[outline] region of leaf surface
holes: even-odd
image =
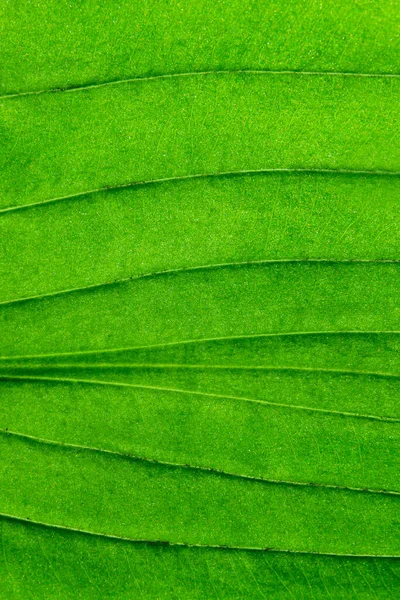
[[[123,2],[2,5],[0,132],[3,147],[0,156],[0,471],[1,599],[193,598],[394,599],[399,595],[400,258],[399,225],[400,158],[398,2],[271,2]]]

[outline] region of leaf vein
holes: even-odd
[[[32,376],[0,375],[0,381],[10,381],[43,382],[64,383],[120,387],[144,390],[165,391],[163,392],[175,393],[239,401],[294,410],[301,410],[328,414],[337,416],[366,419],[392,423],[400,423],[400,418],[396,417],[354,413],[343,411],[338,411],[313,407],[272,402],[244,397],[180,389],[119,382],[69,378],[57,378]]]
[[[211,71],[199,71],[175,73],[163,73],[155,75],[145,76],[141,76],[81,85],[74,85],[67,87],[61,87],[49,89],[35,90],[5,94],[0,97],[0,101],[15,98],[48,94],[63,93],[70,93],[112,86],[152,81],[196,77],[234,75],[285,76],[285,75],[302,76],[331,77],[344,77],[396,79],[400,78],[400,74],[394,73],[373,73],[351,72],[325,71],[274,70],[256,69],[249,69],[227,70],[222,69]]]
[[[194,272],[224,269],[237,269],[249,267],[257,267],[293,264],[292,265],[304,264],[315,265],[321,264],[330,265],[352,265],[381,264],[400,265],[400,259],[349,259],[311,258],[299,258],[297,259],[271,259],[251,261],[233,262],[220,263],[191,266],[146,273],[139,275],[68,289],[52,291],[47,293],[6,300],[0,302],[0,307],[26,302],[45,299],[56,296],[96,290],[100,288],[109,287],[138,281],[166,276],[184,274],[190,274]]]
[[[93,194],[114,190],[139,187],[157,184],[174,183],[191,180],[211,178],[223,178],[256,175],[267,175],[276,173],[291,174],[347,175],[358,176],[381,176],[396,177],[400,176],[400,171],[376,170],[337,169],[319,168],[265,168],[261,169],[232,171],[226,171],[211,173],[201,173],[129,182],[115,185],[111,185],[39,201],[27,204],[12,206],[8,206],[0,209],[0,215],[3,214],[42,206],[62,201],[75,199]]]
[[[228,551],[230,550],[262,552],[319,556],[325,556],[335,558],[374,559],[400,559],[400,555],[380,554],[361,554],[341,553],[323,552],[308,550],[301,550],[285,549],[265,547],[253,547],[226,545],[197,544],[156,539],[133,538],[81,529],[68,526],[50,523],[22,517],[5,513],[0,513],[0,519],[22,523],[26,525],[37,526],[63,532],[67,532],[108,539],[114,541],[163,546],[172,548],[177,547],[183,547],[197,549],[212,549]]]
[[[264,483],[274,485],[280,485],[309,488],[319,488],[349,492],[354,492],[394,496],[400,496],[400,491],[382,489],[366,488],[361,488],[353,486],[346,486],[315,482],[306,482],[287,480],[267,478],[260,476],[255,476],[228,471],[212,467],[167,461],[136,455],[129,453],[104,449],[102,448],[63,442],[39,437],[12,431],[8,429],[0,429],[0,434],[9,437],[15,437],[29,442],[73,450],[90,452],[109,455],[113,457],[140,462],[144,462],[169,467],[198,471],[231,478],[243,479],[260,483]]]

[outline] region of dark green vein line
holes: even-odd
[[[336,558],[373,559],[399,559],[400,555],[357,554],[342,553],[322,552],[303,550],[298,550],[263,547],[252,547],[225,545],[194,544],[183,542],[174,542],[163,540],[138,539],[75,528],[68,526],[44,522],[5,513],[0,513],[0,519],[22,523],[28,525],[46,528],[62,532],[67,532],[108,539],[109,540],[147,545],[152,545],[163,546],[172,548],[177,547],[183,547],[195,549],[212,549],[228,551],[230,550],[239,551],[246,551],[295,554],[296,555],[305,555],[324,556]]]
[[[133,369],[152,369],[203,370],[250,371],[261,371],[305,373],[330,374],[335,375],[400,379],[400,374],[383,372],[342,369],[288,366],[260,365],[234,365],[192,364],[178,364],[170,363],[166,364],[156,363],[103,363],[99,362],[94,364],[82,363],[52,363],[49,365],[39,363],[35,364],[30,363],[26,365],[22,363],[7,365],[6,368],[19,369],[36,369],[47,368],[64,370],[73,369],[83,370],[86,369],[116,369],[120,368]],[[0,369],[5,368],[0,365]]]
[[[223,70],[170,73],[147,76],[140,76],[116,80],[110,80],[104,82],[46,89],[5,94],[0,96],[0,100],[47,94],[79,92],[80,91],[95,89],[112,86],[160,80],[210,76],[239,75],[282,76],[288,75],[299,76],[333,77],[380,78],[386,79],[387,78],[396,79],[400,78],[400,74],[382,73],[370,73],[323,71],[274,70],[256,69],[240,69],[238,70]]]
[[[112,457],[139,462],[144,462],[176,469],[192,470],[229,478],[240,479],[266,484],[306,488],[319,488],[338,491],[364,493],[393,496],[400,496],[400,491],[382,489],[366,488],[362,488],[351,486],[346,486],[316,482],[302,482],[298,481],[274,479],[232,472],[216,468],[197,465],[160,460],[118,451],[107,450],[102,448],[69,443],[48,439],[12,431],[8,429],[0,429],[0,435],[20,438],[20,439],[42,445],[47,445],[69,450],[84,451],[99,454],[105,454]]]
[[[21,359],[31,359],[35,358],[40,359],[46,358],[61,357],[88,356],[100,354],[108,354],[129,351],[159,349],[192,344],[206,344],[212,342],[219,342],[245,340],[253,340],[265,338],[274,338],[304,336],[340,336],[344,335],[349,336],[392,335],[400,335],[400,331],[392,330],[381,331],[343,330],[336,330],[332,331],[327,330],[323,331],[275,332],[234,336],[228,336],[192,339],[155,344],[107,349],[100,349],[74,352],[42,354],[38,355],[28,355],[0,356],[0,361],[13,361]]]
[[[24,210],[63,201],[76,199],[90,195],[113,190],[140,187],[149,185],[171,183],[191,180],[213,178],[224,178],[257,175],[267,175],[276,173],[291,174],[316,174],[366,176],[383,176],[396,177],[400,176],[400,171],[370,170],[335,169],[313,168],[267,168],[265,169],[245,170],[210,173],[202,173],[130,182],[102,187],[44,200],[22,205],[4,207],[0,209],[0,214]]]
[[[321,413],[344,417],[359,418],[392,423],[400,423],[400,418],[356,413],[296,405],[287,404],[254,399],[244,397],[202,392],[197,391],[144,385],[120,382],[70,378],[57,378],[32,376],[0,375],[0,384],[2,380],[8,382],[14,381],[31,382],[41,382],[91,385],[121,387],[143,390],[151,390],[171,393],[175,393],[230,400],[240,401],[273,407],[278,407],[293,410],[298,410]]]
[[[155,272],[147,273],[135,276],[69,289],[59,290],[52,292],[7,300],[0,302],[0,307],[31,301],[40,300],[57,296],[95,290],[101,288],[114,286],[126,283],[172,275],[189,274],[194,272],[215,270],[222,269],[237,269],[249,267],[275,266],[285,264],[291,264],[295,265],[302,264],[316,265],[317,264],[334,265],[338,264],[345,265],[387,264],[400,266],[400,259],[328,259],[301,258],[297,259],[270,259],[264,260],[223,263],[178,268]]]

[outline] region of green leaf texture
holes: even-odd
[[[400,37],[398,0],[333,1],[189,0],[42,2],[1,2],[0,124],[0,598],[6,600],[198,599],[342,600],[397,599],[400,594],[400,402]]]

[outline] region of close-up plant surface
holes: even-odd
[[[0,454],[0,599],[269,599],[280,600],[399,599],[400,394],[400,6],[397,0],[263,2],[259,0],[48,1],[0,2]]]

